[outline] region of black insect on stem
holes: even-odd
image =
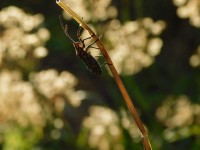
[[[83,62],[87,67],[89,70],[95,74],[100,76],[102,73],[102,69],[101,69],[106,63],[101,66],[100,65],[98,62],[88,51],[89,48],[93,48],[100,49],[92,46],[98,39],[89,44],[86,48],[85,45],[84,41],[88,39],[92,38],[92,36],[89,37],[84,39],[81,39],[80,30],[81,32],[81,26],[79,26],[79,29],[77,31],[77,36],[79,41],[77,42],[74,41],[70,36],[68,32],[68,26],[66,25],[64,26],[62,22],[61,16],[60,15],[60,20],[61,26],[63,29],[66,35],[73,43],[74,49],[75,47],[76,54]]]

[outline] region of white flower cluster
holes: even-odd
[[[80,105],[82,98],[82,93],[78,91],[75,91],[75,86],[77,83],[78,82],[76,78],[70,73],[66,71],[59,73],[56,70],[52,69],[48,69],[50,70],[46,70],[36,73],[32,73],[30,77],[32,82],[34,86],[40,93],[41,94],[46,97],[46,98],[55,102],[55,106],[58,111],[62,111],[64,108],[65,102],[67,102],[71,104],[72,106],[76,107]]]
[[[173,96],[168,96],[161,106],[157,109],[156,114],[156,116],[160,122],[161,122],[168,128],[164,131],[164,135],[166,139],[170,141],[174,141],[180,137],[181,138],[186,137],[191,135],[189,134],[196,134],[196,133],[192,131],[194,127],[200,126],[199,125],[200,123],[199,117],[200,119],[200,106],[199,104],[191,103],[189,98],[185,95],[181,95],[177,97]],[[198,127],[197,130],[199,130],[200,128]]]
[[[39,14],[35,15],[31,15],[26,13],[22,10],[14,6],[8,6],[10,7],[3,8],[0,12],[0,64],[1,68],[0,73],[0,101],[1,105],[0,113],[2,124],[6,124],[9,128],[8,124],[14,122],[22,126],[26,126],[30,124],[38,126],[43,126],[47,120],[41,114],[43,111],[40,104],[38,102],[38,96],[35,91],[32,85],[29,81],[25,81],[22,74],[24,67],[19,67],[21,63],[25,66],[29,64],[31,58],[32,60],[43,57],[47,55],[47,50],[44,45],[50,36],[49,31],[45,28],[38,28],[44,20],[43,16]]]
[[[8,60],[10,59],[15,60],[24,59],[28,57],[38,58],[45,57],[48,53],[46,47],[45,49],[44,45],[48,39],[49,39],[50,35],[49,31],[45,28],[39,28],[38,30],[38,26],[40,26],[44,20],[43,16],[41,14],[31,15],[27,14],[22,10],[14,6],[10,6],[6,8],[5,8],[0,11],[0,30],[1,28],[0,35],[0,66],[4,60]]]
[[[102,21],[107,19],[108,18],[113,18],[117,16],[117,11],[115,7],[111,6],[110,7],[111,0],[90,0],[86,1],[82,0],[77,0],[75,1],[67,1],[67,6],[68,4],[70,8],[78,14],[81,14],[81,17],[83,17],[84,21],[90,21],[88,20],[96,21],[98,20]],[[69,18],[69,16],[65,14],[63,15],[67,18]]]
[[[80,103],[80,95],[78,98],[74,88],[77,82],[76,78],[72,74],[65,72],[58,73],[57,71],[52,69],[33,73],[30,67],[36,65],[38,58],[45,57],[48,52],[44,46],[46,42],[50,37],[50,33],[46,28],[40,27],[44,20],[43,16],[41,14],[31,15],[26,13],[22,10],[14,6],[10,6],[3,9],[0,13],[0,64],[1,68],[0,73],[0,107],[1,125],[6,125],[9,129],[10,125],[17,124],[21,126],[26,126],[30,125],[43,127],[45,124],[47,119],[51,118],[52,110],[50,110],[49,103],[52,103],[55,99],[55,111],[62,111],[66,102],[76,106]],[[30,70],[29,74],[26,74],[26,81],[23,73],[28,71],[26,69]]]
[[[120,120],[119,116],[112,110],[108,108],[101,106],[93,106],[89,108],[89,116],[84,120],[83,125],[84,129],[87,131],[89,130],[88,140],[87,141],[91,148],[96,148],[100,150],[111,150],[109,149],[118,150],[123,150],[124,146],[122,142],[123,140],[123,133],[122,129],[120,125],[129,132],[133,139],[139,139],[140,135],[138,130],[135,124],[131,123],[130,118],[128,118],[126,112],[124,111],[121,112],[122,118],[122,120]]]
[[[196,27],[200,27],[200,1],[198,0],[173,0],[174,4],[178,7],[177,12],[177,13],[180,18],[189,18],[189,20],[191,24],[192,25]]]
[[[122,25],[119,21],[120,20],[112,20],[108,26],[108,30],[105,31],[105,38],[106,38],[108,42],[108,46],[111,51],[110,50],[110,55],[119,73],[126,75],[130,75],[139,72],[142,68],[150,66],[153,62],[154,61],[154,57],[159,54],[163,43],[161,39],[157,36],[162,32],[165,27],[165,23],[162,21],[158,21],[154,22],[151,18],[143,18],[145,19],[134,21],[130,21],[126,22]]]
[[[14,122],[18,122],[16,123],[23,126],[28,126],[26,125],[31,124],[37,126],[43,126],[45,122],[45,119],[41,116],[42,109],[38,102],[37,103],[37,98],[38,98],[34,91],[34,90],[30,82],[23,81],[22,78],[21,74],[19,71],[15,71],[3,70],[0,73],[0,107],[1,125]]]

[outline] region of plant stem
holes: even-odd
[[[73,11],[63,2],[60,0],[56,0],[56,3],[70,15],[74,19],[86,30],[87,30],[94,40],[94,41],[97,40],[96,44],[100,49],[106,61],[109,65],[108,65],[111,72],[115,80],[117,85],[121,92],[123,96],[127,106],[129,109],[140,131],[142,140],[145,150],[149,150],[153,149],[151,147],[150,141],[149,141],[147,132],[143,125],[142,121],[141,121],[137,112],[130,98],[128,93],[121,80],[115,68],[111,59],[108,54],[106,49],[100,40],[87,24],[83,22],[83,20]]]

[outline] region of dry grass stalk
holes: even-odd
[[[97,40],[96,44],[100,49],[106,61],[109,65],[108,65],[113,76],[117,84],[118,88],[119,88],[130,111],[141,133],[141,136],[144,148],[145,148],[145,150],[152,150],[150,142],[148,138],[148,134],[145,128],[144,127],[142,122],[133,104],[131,99],[120,78],[119,75],[116,70],[111,59],[108,54],[107,51],[104,46],[100,40],[87,24],[73,11],[63,2],[60,0],[56,0],[56,3],[70,15],[74,19],[86,30],[88,31],[91,36],[92,36],[93,40]]]

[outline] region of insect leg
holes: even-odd
[[[80,42],[84,44],[84,41],[91,38],[92,36],[82,40],[81,38],[81,34],[80,33],[82,28],[80,24],[79,27],[77,31],[77,36]],[[83,16],[82,19],[83,21]]]
[[[99,49],[101,48],[91,46],[89,48]]]
[[[98,55],[93,57],[96,57],[94,58],[102,57],[102,55]]]
[[[77,32],[77,36],[80,42],[84,43],[84,41],[93,37],[94,35],[94,34],[91,36],[87,38],[83,39],[81,39],[81,34],[80,34],[82,27],[80,25],[79,28]]]
[[[102,36],[101,36],[98,38],[86,47],[85,49],[86,53],[90,47],[91,48],[100,49],[96,47],[91,46],[98,41]],[[92,37],[91,35],[90,39]]]
[[[106,64],[109,65],[113,65],[111,64],[110,64],[106,62],[102,65],[101,64],[101,68],[105,66]]]

